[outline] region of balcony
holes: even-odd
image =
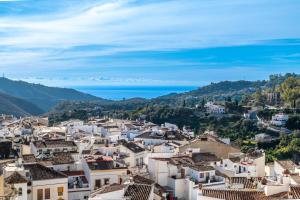
[[[87,181],[85,180],[87,179],[81,179],[83,178],[80,177],[76,178],[73,182],[69,182],[68,185],[69,192],[70,191],[86,190],[89,189],[89,185]]]

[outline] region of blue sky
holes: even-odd
[[[300,0],[253,0],[249,1],[239,0],[164,0],[69,0],[0,0],[0,73],[4,73],[9,78],[17,79],[57,86],[100,85],[193,85],[198,86],[223,80],[234,80],[245,79],[249,80],[266,79],[270,74],[291,72],[300,73]]]

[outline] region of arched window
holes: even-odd
[[[18,190],[18,195],[21,196],[22,196],[22,190],[21,186]]]

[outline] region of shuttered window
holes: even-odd
[[[45,199],[51,199],[50,196],[50,188],[46,188],[45,191]]]
[[[37,192],[37,200],[43,200],[43,189],[38,189]]]

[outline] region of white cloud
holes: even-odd
[[[0,17],[0,46],[5,48],[0,51],[0,71],[17,73],[24,65],[33,71],[40,72],[47,68],[47,71],[62,68],[66,69],[88,65],[86,61],[91,57],[103,57],[122,52],[151,51],[161,51],[182,49],[215,47],[257,43],[262,40],[268,40],[300,37],[300,27],[298,22],[300,5],[298,1],[290,0],[286,1],[276,0],[257,0],[246,2],[242,0],[238,1],[234,0],[224,1],[209,0],[195,1],[184,0],[170,1],[154,1],[150,3],[142,3],[146,1],[113,0],[109,1],[102,1],[88,5],[87,1],[84,1],[84,6],[79,3],[58,12],[34,13],[23,15],[5,15]],[[87,49],[81,50],[80,47],[89,45],[103,46],[103,49]],[[34,4],[34,0],[27,2]],[[75,46],[78,50],[74,51]]]

